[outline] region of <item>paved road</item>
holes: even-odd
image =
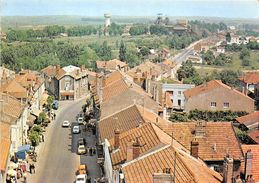
[[[77,152],[73,151],[76,145],[76,137],[72,138],[71,129],[69,128],[62,128],[61,125],[64,120],[68,120],[71,122],[75,122],[76,116],[79,112],[84,101],[83,99],[78,101],[69,101],[61,102],[59,112],[57,113],[57,117],[56,121],[52,122],[45,136],[45,142],[41,144],[38,157],[38,161],[36,165],[36,174],[29,176],[29,183],[70,183],[74,182],[75,178],[75,172],[79,164],[80,160],[80,156],[75,153]]]

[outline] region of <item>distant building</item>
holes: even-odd
[[[217,53],[225,53],[225,48],[223,47],[219,47],[221,46],[217,47],[217,51],[216,49]]]
[[[125,72],[127,72],[129,68],[128,65],[128,64],[117,59],[112,59],[114,60],[104,61],[96,61],[97,67],[98,70],[101,71],[105,71],[112,72],[118,70]]]
[[[259,82],[259,73],[255,72],[248,72],[243,75],[243,76],[239,78],[240,84],[240,90],[247,95],[250,93],[255,93],[255,90],[258,91],[256,88],[256,86]]]
[[[249,113],[254,111],[255,107],[254,100],[242,93],[222,83],[221,81],[217,80],[212,80],[196,87],[191,89],[184,92],[185,98],[185,111],[189,112],[196,109],[200,110],[219,111],[229,110],[234,111],[245,111]]]

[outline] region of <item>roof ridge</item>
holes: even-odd
[[[109,115],[101,119],[100,122],[115,115],[121,112],[130,108],[134,106],[135,104],[134,103],[124,108]],[[138,110],[138,112],[139,112],[139,111]],[[141,115],[141,114],[140,113],[140,115]]]

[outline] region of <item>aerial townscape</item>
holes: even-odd
[[[0,183],[259,183],[259,26],[258,1],[254,0],[241,1],[197,0],[192,1],[164,0],[158,1],[154,0],[139,2],[134,0],[131,2],[114,0],[86,1],[35,1],[31,0],[22,3],[17,0],[8,1],[2,0],[0,35]]]

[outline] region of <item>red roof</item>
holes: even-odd
[[[244,76],[239,78],[239,80],[244,82],[247,83],[258,83],[259,81],[259,73],[255,72],[249,72],[244,75]]]
[[[259,123],[259,111],[256,111],[247,115],[236,118],[237,122],[241,123],[242,124],[243,124],[248,127],[249,126],[254,125],[258,125]]]
[[[255,182],[258,182],[259,180],[259,170],[258,172],[259,168],[259,145],[242,145],[243,152],[245,153],[249,150],[251,150],[252,154],[253,154],[252,165],[252,174]]]
[[[249,131],[248,136],[252,139],[258,144],[259,144],[259,130],[255,130],[250,132]]]

